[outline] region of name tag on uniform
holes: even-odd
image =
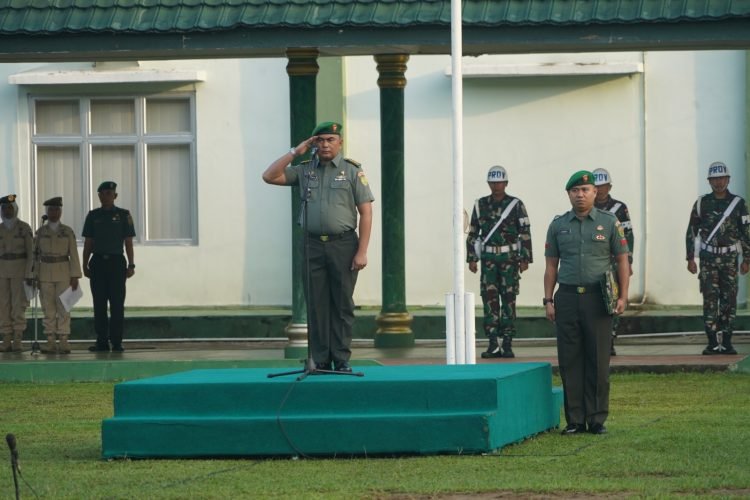
[[[563,235],[570,234],[570,229],[562,229],[558,231],[559,236],[560,235]]]
[[[347,178],[344,171],[341,171],[334,179],[334,181],[339,181],[337,182],[346,181],[347,179]]]

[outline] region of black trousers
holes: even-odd
[[[555,295],[555,315],[559,368],[563,384],[565,415],[568,424],[603,424],[608,415],[609,399],[610,340],[612,329],[612,317],[606,313],[602,293],[579,294],[559,291]]]
[[[358,239],[355,232],[351,231],[339,239],[324,242],[312,237],[306,239],[308,255],[304,269],[309,271],[309,295],[305,284],[309,322],[308,326],[311,356],[316,364],[328,364],[332,362],[336,365],[348,362],[351,355],[352,328],[354,321],[354,309],[353,294],[359,272],[351,270],[352,261],[358,247]]]
[[[124,305],[126,293],[126,261],[124,255],[108,255],[94,254],[89,262],[90,276],[90,286],[93,299],[95,327],[97,337],[96,344],[101,347],[121,346],[123,337]]]

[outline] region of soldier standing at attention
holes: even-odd
[[[59,299],[60,294],[70,286],[74,291],[78,288],[81,269],[75,235],[72,228],[60,222],[62,211],[62,197],[55,197],[43,202],[48,222],[37,230],[35,238],[36,278],[39,284],[41,305],[44,312],[44,330],[47,341],[41,352],[67,354],[71,352],[68,340],[70,333],[70,315]],[[59,339],[59,349],[55,341]]]
[[[618,266],[619,295],[613,314],[620,315],[626,309],[629,283],[628,245],[619,222],[613,214],[594,208],[596,189],[592,172],[580,171],[572,175],[565,186],[573,209],[552,220],[548,229],[545,244],[544,304],[547,318],[555,323],[560,374],[563,382],[565,414],[567,425],[561,434],[566,435],[588,432],[595,434],[607,433],[604,423],[608,415],[609,403],[609,390],[610,340],[612,328],[612,316],[608,314],[601,285],[602,278],[611,268],[611,256],[615,256]],[[560,283],[557,292],[553,295],[556,283]]]
[[[24,288],[24,281],[32,285],[33,245],[33,234],[29,225],[17,218],[18,209],[16,195],[11,194],[0,198],[0,216],[2,220],[0,224],[0,334],[3,340],[0,352],[22,351],[22,339],[27,324],[25,313],[28,303]]]
[[[615,199],[610,196],[611,186],[611,177],[608,171],[602,168],[598,168],[593,171],[595,185],[597,188],[597,193],[594,204],[597,209],[610,212],[616,216],[624,232],[629,248],[628,256],[629,270],[629,275],[632,276],[632,270],[634,243],[634,239],[631,220],[627,206],[624,202]],[[613,320],[613,326],[610,353],[613,357],[616,353],[614,342],[619,321],[619,316],[615,316]],[[614,271],[617,272],[616,263],[613,255],[612,260]]]
[[[698,198],[692,209],[686,235],[686,255],[688,271],[694,275],[698,271],[695,260],[696,243],[699,243],[700,272],[699,277],[700,290],[703,296],[703,318],[708,344],[703,351],[704,355],[737,353],[732,344],[733,324],[736,314],[737,290],[737,272],[738,256],[742,256],[740,271],[744,276],[750,268],[750,216],[744,199],[729,192],[730,173],[728,168],[723,162],[713,162],[708,169],[708,179],[712,192]]]
[[[133,220],[129,211],[115,206],[117,183],[105,180],[98,188],[98,196],[102,207],[88,212],[85,220],[82,235],[85,239],[83,253],[83,274],[90,279],[90,285],[93,298],[95,327],[97,337],[96,344],[88,348],[90,352],[110,352],[110,342],[113,353],[125,351],[122,345],[124,314],[124,304],[126,292],[126,280],[135,274],[133,239],[135,235]],[[123,247],[127,257],[127,264],[123,251]],[[109,318],[106,312],[109,304]]]
[[[506,193],[508,182],[506,170],[500,166],[493,166],[488,170],[487,179],[491,194],[476,200],[467,239],[467,260],[471,272],[477,273],[477,263],[481,258],[481,292],[484,308],[484,331],[489,340],[488,350],[482,353],[482,358],[513,358],[512,339],[515,335],[516,299],[519,292],[520,273],[526,271],[533,260],[529,217],[522,201]],[[498,341],[502,337],[502,350]]]
[[[302,192],[307,188],[307,255],[305,259],[305,272],[310,284],[310,291],[306,288],[309,325],[310,352],[317,369],[330,371],[332,362],[336,371],[351,372],[350,359],[354,309],[353,294],[358,274],[367,264],[367,255],[372,223],[372,194],[366,177],[358,162],[342,157],[341,150],[343,144],[341,123],[325,122],[315,127],[310,137],[273,162],[263,173],[263,180],[269,184],[290,186],[298,183]],[[289,164],[299,155],[304,155],[311,147],[317,147],[317,163],[306,161],[296,165]]]

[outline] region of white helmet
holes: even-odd
[[[487,182],[507,182],[508,180],[507,173],[505,169],[501,166],[494,166],[489,169],[487,176]]]
[[[596,168],[592,173],[594,178],[594,182],[595,186],[600,186],[602,185],[611,184],[611,178],[609,173],[606,169],[600,168]]]
[[[711,164],[708,169],[708,174],[707,179],[715,178],[731,176],[728,167],[722,162],[717,161]]]

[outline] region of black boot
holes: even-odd
[[[721,354],[728,354],[733,355],[738,353],[733,346],[731,342],[732,332],[724,332],[722,336],[722,348]]]
[[[706,333],[708,339],[708,343],[707,347],[703,350],[702,355],[711,355],[720,354],[722,348],[719,344],[717,338],[717,332],[711,331]]]
[[[498,358],[502,357],[502,352],[498,343],[497,336],[489,336],[489,345],[487,350],[481,354],[481,357],[485,359],[490,358]]]
[[[504,335],[502,345],[503,352],[502,357],[505,358],[514,358],[515,356],[512,350],[512,339],[509,335]]]

